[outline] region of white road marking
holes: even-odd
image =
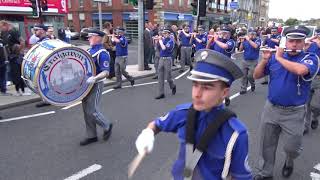
[[[25,119],[33,117],[37,117],[46,115],[50,114],[54,114],[56,112],[54,111],[51,111],[47,112],[35,114],[23,116],[12,118],[0,120],[0,123],[6,122],[15,121],[23,119]]]
[[[229,97],[230,101],[231,100],[239,96],[241,94],[239,92]],[[248,91],[252,88],[251,87],[252,86],[247,87],[247,91]]]
[[[62,109],[62,110],[66,110],[78,105],[79,105],[83,102],[82,101],[78,101],[80,102],[77,102],[68,106],[67,106],[63,108]]]
[[[139,84],[134,85],[133,87],[137,87],[142,86],[154,84],[158,83],[158,81],[153,81],[155,82],[151,82]],[[128,86],[124,86],[121,88],[129,88],[133,86],[129,85]]]
[[[313,167],[319,171],[320,171],[320,163],[316,165]]]
[[[178,80],[179,79],[189,72],[190,69],[187,70],[175,78],[175,80]]]
[[[102,93],[102,94],[106,94],[114,90],[115,89],[109,89],[103,92]]]
[[[95,164],[91,166],[76,173],[69,177],[63,180],[78,180],[92,173],[101,169],[102,167],[102,166],[98,164]]]

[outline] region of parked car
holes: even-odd
[[[71,40],[75,40],[80,38],[80,33],[75,31],[76,30],[71,29],[70,32],[71,30]]]

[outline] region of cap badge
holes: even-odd
[[[208,56],[208,52],[206,51],[204,51],[200,54],[201,58],[200,60],[205,60]]]

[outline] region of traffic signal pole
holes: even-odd
[[[138,69],[139,71],[143,71],[144,69],[144,43],[143,39],[144,35],[144,1],[142,0],[138,0]]]
[[[197,3],[197,25],[196,30],[197,28],[200,24],[200,18],[199,14],[200,8],[200,1],[202,0],[198,0]]]

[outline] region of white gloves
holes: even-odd
[[[94,84],[96,82],[96,78],[93,76],[92,76],[88,78],[86,82],[89,84]]]
[[[152,129],[148,128],[147,128],[143,130],[142,131],[136,140],[136,142],[135,142],[137,150],[140,155],[147,153],[151,153],[152,149],[153,151],[154,141],[154,133]]]

